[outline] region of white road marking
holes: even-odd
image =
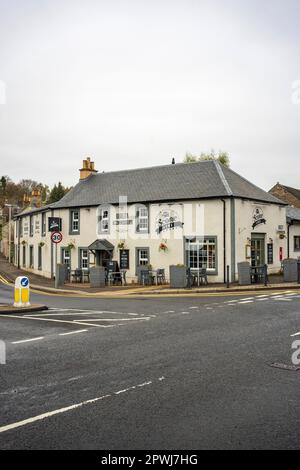
[[[245,301],[253,300],[256,298],[252,297],[250,297],[246,298],[240,299],[240,302]]]
[[[191,307],[188,308],[190,309],[199,309],[199,307],[193,306]]]
[[[270,294],[265,294],[263,295],[259,295],[255,297],[259,299],[260,298],[268,297],[269,295]]]
[[[285,295],[289,296],[297,296],[297,294],[295,293],[290,293]]]
[[[236,303],[240,301],[238,300],[229,300],[231,301],[226,301],[224,302],[229,304],[232,303]]]
[[[89,321],[100,322],[114,322],[125,321],[129,322],[138,321],[146,321],[150,320],[150,317],[142,317],[136,318],[136,317],[134,318],[120,318],[114,319],[116,318],[110,319],[104,318],[94,319],[96,318],[90,319],[85,319],[85,322],[91,322]],[[74,323],[82,324],[77,321],[77,320],[73,320],[73,324]]]
[[[252,300],[247,300],[239,302],[239,304],[245,304],[254,303],[254,301]]]
[[[86,310],[86,311],[79,312],[75,312],[55,313],[46,313],[38,314],[40,313],[34,314],[29,314],[25,316],[31,317],[35,317],[58,316],[77,316],[75,315],[81,316],[85,315],[104,314],[114,314],[123,315],[127,313],[123,312],[115,312],[101,311]],[[131,314],[134,315],[139,315],[137,314]]]
[[[90,323],[86,323],[79,321],[76,320],[72,321],[53,319],[43,318],[38,317],[34,317],[15,315],[9,315],[9,318],[15,318],[29,320],[44,321],[51,322],[55,322],[69,324],[75,325],[74,324],[86,326],[93,326],[103,328],[108,328],[114,325],[99,325]],[[6,315],[1,315],[0,313],[0,317],[3,317],[8,318],[8,316]],[[95,321],[95,319],[94,319],[90,321]]]
[[[292,337],[299,336],[300,334],[300,332],[290,335]]]
[[[0,427],[0,433],[4,433],[4,432],[18,428],[24,426],[32,424],[32,423],[46,419],[56,415],[64,413],[87,405],[96,403],[96,402],[112,397],[113,393],[104,395],[78,403],[62,408],[58,409],[48,412],[20,421],[6,425]],[[118,391],[113,394],[116,395],[135,389],[139,387],[144,387],[153,383],[153,381],[148,381],[123,390]],[[155,380],[158,382],[160,382],[166,379],[163,377],[161,377]]]
[[[34,338],[22,340],[12,342],[11,344],[16,344],[25,343],[29,342],[36,341],[44,339],[44,337],[37,337],[35,338]]]
[[[60,333],[59,336],[65,336],[74,334],[78,334],[83,332],[87,332],[88,330],[86,329],[82,329],[84,330],[78,330],[65,333]]]
[[[277,298],[274,300],[278,301],[287,302],[292,302],[292,299],[286,298]]]
[[[259,298],[258,297],[257,302],[262,301],[271,300],[268,298]]]
[[[144,387],[153,383],[152,381],[150,381],[140,384],[138,384],[137,387]],[[159,380],[161,381],[160,378]]]

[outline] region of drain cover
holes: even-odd
[[[285,364],[281,363],[273,363],[269,366],[276,368],[286,370],[292,371],[296,371],[300,370],[300,366],[290,365]]]

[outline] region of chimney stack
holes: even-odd
[[[83,160],[83,165],[81,169],[79,170],[80,172],[80,180],[83,180],[90,176],[92,174],[96,174],[97,172],[97,170],[95,170],[94,163],[95,162],[91,161],[90,157],[87,157],[87,158]]]
[[[29,198],[31,197],[26,194],[24,194],[23,197],[23,206],[26,207],[30,204],[31,199]]]
[[[35,207],[37,208],[41,207],[42,203],[41,191],[37,189],[36,189],[32,191],[31,196],[31,207]]]

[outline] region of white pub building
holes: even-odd
[[[127,270],[127,282],[136,281],[138,267],[151,265],[153,269],[163,268],[168,279],[170,265],[185,265],[193,269],[206,268],[210,282],[224,282],[226,277],[226,265],[230,267],[230,281],[237,280],[237,263],[248,260],[253,266],[268,265],[269,274],[279,272],[282,260],[288,255],[286,205],[282,202],[215,160],[186,164],[178,164],[104,173],[98,173],[88,157],[83,163],[79,182],[57,203],[39,208],[29,207],[15,217],[15,263],[19,267],[50,278],[54,277],[57,263],[67,264],[71,271],[79,268],[87,271],[93,266],[106,266],[107,261],[116,260],[120,268]],[[54,230],[60,230],[62,237],[60,243],[52,243],[51,236]]]

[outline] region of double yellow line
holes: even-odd
[[[10,285],[10,281],[9,283],[1,274],[0,277],[0,282],[6,285]]]

